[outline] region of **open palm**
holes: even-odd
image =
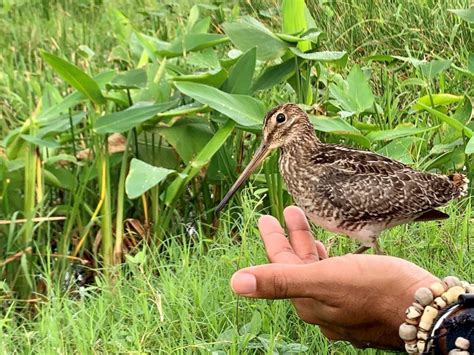
[[[430,273],[414,264],[395,257],[375,255],[349,255],[329,257],[323,243],[314,240],[304,213],[298,207],[288,207],[284,213],[288,234],[287,238],[282,227],[276,219],[270,216],[263,216],[259,221],[259,228],[270,264],[241,269],[232,276],[231,284],[233,291],[247,297],[274,299],[291,299],[300,318],[306,322],[319,325],[324,335],[333,340],[347,340],[359,347],[371,347],[397,349],[403,349],[403,343],[398,336],[398,328],[405,318],[404,309],[413,302],[413,296],[417,288],[429,285],[439,280]]]

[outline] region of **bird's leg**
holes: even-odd
[[[378,240],[376,240],[374,244],[374,246],[375,254],[380,255],[385,255],[385,253],[378,242]]]
[[[363,245],[359,247],[354,253],[355,254],[361,254],[368,250],[369,248],[370,250],[370,247],[364,246]]]

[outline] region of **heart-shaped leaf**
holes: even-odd
[[[244,17],[238,22],[230,22],[223,24],[223,27],[225,32],[236,47],[242,51],[246,51],[254,47],[257,47],[257,59],[264,61],[276,59],[282,56],[288,48],[288,44],[281,40],[261,23],[258,21],[250,17]]]
[[[176,171],[160,167],[155,167],[137,159],[132,159],[129,172],[126,181],[126,185],[125,185],[127,196],[132,199],[138,197],[165,179],[171,174],[176,173]]]

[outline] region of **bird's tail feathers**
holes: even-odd
[[[464,196],[467,194],[468,190],[469,179],[464,175],[459,173],[454,173],[456,174],[449,175],[448,177],[457,188],[459,189],[460,193],[460,197]]]

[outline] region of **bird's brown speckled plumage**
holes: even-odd
[[[447,218],[447,215],[434,209],[466,193],[468,180],[460,173],[448,176],[417,171],[404,164],[372,152],[353,149],[344,146],[320,143],[315,134],[314,129],[305,112],[294,104],[284,104],[273,109],[266,116],[264,122],[264,139],[263,148],[268,150],[280,148],[279,168],[290,193],[298,206],[302,208],[311,220],[326,229],[352,237],[366,247],[375,246],[377,238],[383,230],[401,224],[415,221]],[[287,120],[279,124],[275,118],[282,113]]]

